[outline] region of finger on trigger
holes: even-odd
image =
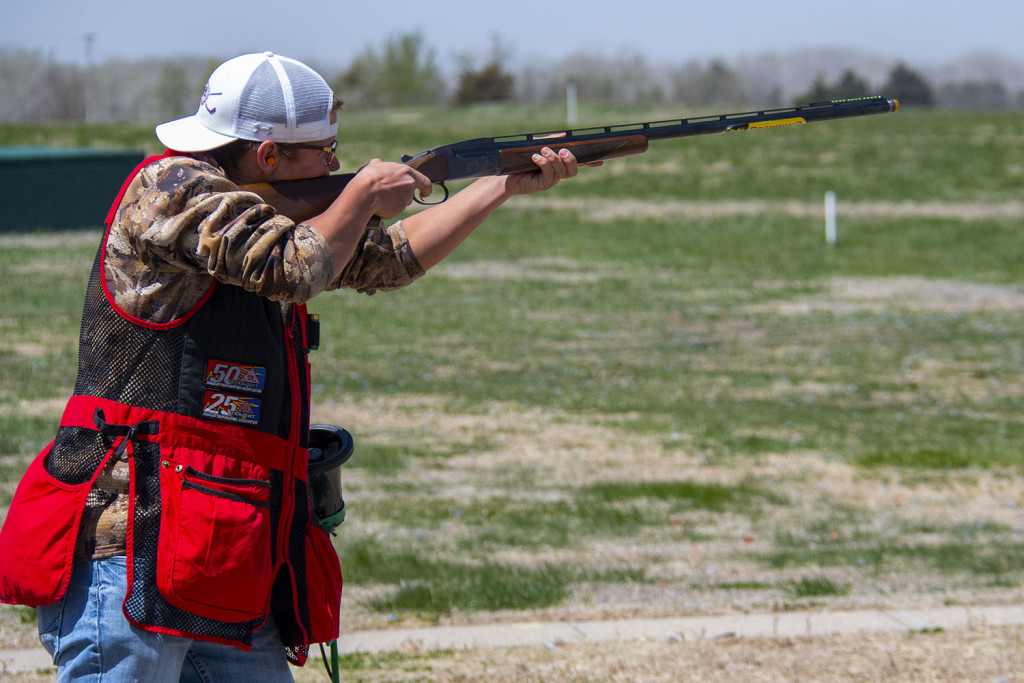
[[[431,194],[433,186],[432,181],[423,173],[414,169],[408,169],[421,196],[425,197]]]

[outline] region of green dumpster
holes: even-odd
[[[144,158],[143,152],[134,150],[106,150],[75,148],[0,147],[0,232],[100,228],[112,203],[124,180]]]

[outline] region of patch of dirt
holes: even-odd
[[[1017,627],[980,627],[929,633],[863,633],[822,637],[766,639],[725,637],[688,642],[672,640],[573,644],[551,643],[543,647],[523,647],[495,650],[474,649],[436,654],[410,652],[384,666],[368,666],[342,673],[345,680],[369,682],[416,681],[446,683],[477,681],[500,683],[589,681],[667,683],[686,681],[714,682],[801,681],[915,683],[926,681],[957,681],[963,683],[1008,683],[1019,680],[1024,667],[1024,629]],[[295,676],[300,683],[322,680],[323,673],[309,667]]]
[[[85,245],[98,246],[102,235],[101,231],[84,230],[79,231],[24,233],[8,233],[0,235],[0,247],[9,246],[24,246],[45,249],[50,249],[68,246],[81,246]]]
[[[0,345],[0,347],[26,359],[38,359],[43,358],[52,351],[50,346],[37,343],[17,343],[13,344],[6,344]]]
[[[953,314],[984,311],[996,312],[1024,310],[1024,290],[1019,287],[991,285],[912,277],[862,278],[832,278],[825,293],[798,297],[785,301],[754,305],[739,309],[754,312],[769,312],[787,315],[804,315],[817,311],[826,311],[838,313],[869,312],[881,312],[887,310],[911,310]]]
[[[779,215],[801,218],[824,217],[824,204],[789,200],[785,201],[662,201],[656,202],[616,199],[603,200],[544,197],[520,197],[510,205],[527,209],[573,211],[589,222],[604,223],[627,219],[659,219],[669,217],[680,220],[695,220],[747,216]],[[838,218],[882,218],[889,220],[908,218],[937,218],[967,221],[998,219],[1017,220],[1024,218],[1024,202],[1014,201],[999,203],[971,202],[846,202],[841,199],[837,202]]]
[[[57,422],[63,413],[67,403],[67,398],[50,398],[52,399],[30,400],[20,400],[16,404],[7,406],[0,404],[0,415],[32,415],[42,417],[55,418],[55,428]]]
[[[543,258],[521,260],[516,262],[489,260],[480,260],[461,263],[441,264],[431,273],[454,279],[517,280],[540,280],[569,283],[596,282],[613,273],[613,267],[598,268],[568,259]]]

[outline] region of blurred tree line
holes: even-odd
[[[905,105],[933,106],[936,102],[932,87],[924,77],[903,63],[899,63],[891,70],[885,83],[879,88],[879,92],[899,100]],[[828,83],[822,74],[817,77],[809,90],[797,98],[804,101],[813,102],[853,98],[870,91],[869,84],[853,70],[848,68],[835,82]]]
[[[490,102],[548,103],[564,101],[567,86],[572,82],[582,102],[631,105],[676,105],[687,108],[755,107],[764,108],[878,94],[898,98],[905,105],[984,108],[1024,107],[1024,94],[998,79],[957,78],[937,85],[905,63],[892,64],[881,78],[877,72],[868,77],[849,67],[831,78],[824,70],[808,77],[809,59],[785,78],[786,63],[779,58],[748,61],[737,66],[720,59],[674,65],[651,65],[641,55],[598,56],[580,53],[555,62],[514,67],[510,47],[496,38],[490,54],[482,59],[467,55],[458,56],[455,73],[446,73],[421,33],[397,35],[358,54],[344,69],[332,71],[315,64],[350,108],[461,106]],[[0,51],[0,121],[21,122],[56,121],[156,121],[191,114],[208,75],[224,58],[190,58],[113,61],[87,67],[57,63],[38,51]]]

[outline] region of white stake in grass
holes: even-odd
[[[575,82],[569,82],[566,87],[567,115],[568,124],[571,128],[576,125],[578,120],[577,97],[577,87]]]
[[[827,244],[835,244],[836,240],[836,196],[834,191],[827,191],[825,194],[825,222],[826,240]]]

